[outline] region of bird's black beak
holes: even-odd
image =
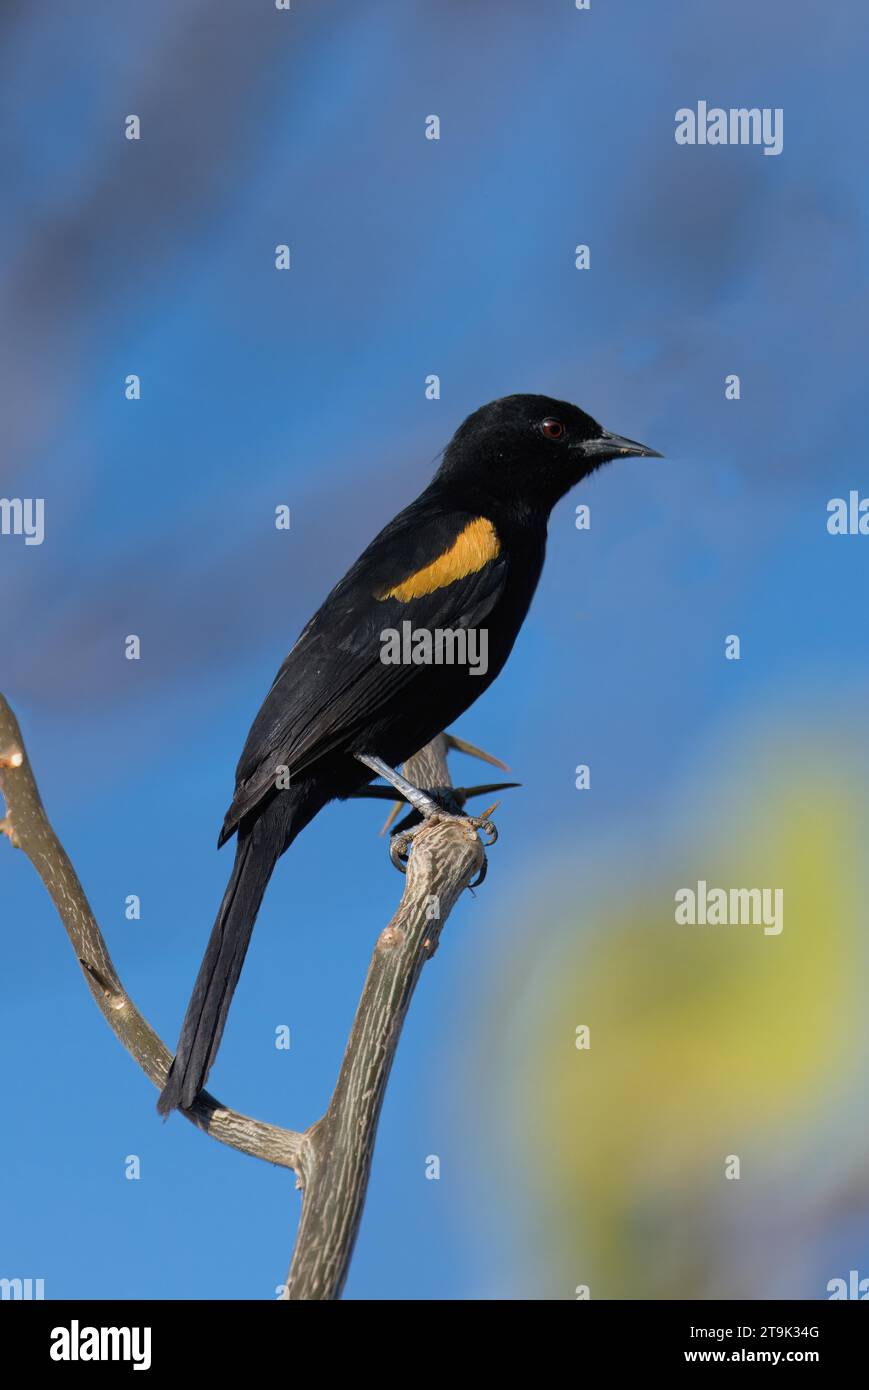
[[[596,460],[610,460],[623,456],[634,456],[660,458],[664,455],[645,445],[610,432],[603,430],[599,436],[570,447],[582,453],[584,457]]]

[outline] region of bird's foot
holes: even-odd
[[[410,828],[398,831],[391,836],[389,850],[391,862],[401,872],[405,874],[413,840],[426,826],[439,823],[454,822],[468,828],[476,835],[481,832],[486,838],[482,840],[485,848],[491,847],[498,840],[498,830],[490,818],[499,803],[495,803],[482,814],[474,817],[448,812],[437,808],[416,825]],[[488,862],[484,852],[482,865],[478,876],[469,887],[474,888],[480,885],[486,877]]]
[[[377,756],[357,753],[356,758],[384,779],[412,809],[391,835],[389,850],[391,862],[400,872],[405,872],[413,839],[425,825],[446,821],[459,822],[476,836],[480,830],[487,838],[482,842],[487,848],[496,842],[497,831],[490,818],[499,803],[495,803],[475,818],[465,815],[463,809],[469,796],[515,786],[515,783],[502,783],[466,788],[441,787],[426,792],[413,784]],[[446,745],[471,754],[505,769],[506,764],[450,734],[440,736]],[[361,790],[360,795],[389,795],[385,788],[369,787]],[[481,870],[471,888],[483,883],[487,870],[487,862],[484,854]],[[388,828],[394,817],[393,812],[383,830]]]

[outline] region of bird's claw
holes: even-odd
[[[476,828],[489,838],[482,840],[486,848],[490,847],[496,843],[498,839],[498,832],[496,827],[492,821],[487,820],[481,822]]]
[[[413,830],[396,833],[390,838],[389,847],[389,854],[392,865],[402,873],[406,873],[410,844],[414,834]]]
[[[484,849],[483,860],[477,877],[469,886],[471,890],[480,886],[485,880],[488,870],[488,859],[485,853],[485,849],[495,844],[498,839],[498,830],[490,817],[500,803],[496,803],[480,815],[471,819],[471,823],[478,833],[482,832],[481,838]]]
[[[498,829],[490,818],[494,811],[500,803],[496,801],[494,805],[479,815],[469,819],[475,830],[490,838],[483,840],[483,844],[487,847],[494,845],[498,839]]]
[[[479,816],[474,817],[437,810],[426,816],[424,820],[415,826],[395,833],[390,837],[389,850],[391,863],[402,873],[406,873],[412,841],[425,826],[448,821],[459,822],[463,825],[471,828],[475,834],[481,834],[482,845],[487,848],[495,844],[498,838],[498,832],[494,823],[490,818],[499,803],[495,803]],[[484,852],[482,865],[476,879],[468,886],[473,889],[481,885],[485,879],[488,867],[488,862]]]
[[[485,881],[488,870],[488,860],[484,852],[483,860],[476,878],[468,885],[469,889],[473,895],[473,890],[477,888]]]

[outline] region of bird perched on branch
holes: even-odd
[[[217,844],[237,835],[234,865],[185,1016],[177,1051],[157,1106],[161,1113],[193,1105],[214,1061],[262,897],[278,859],[312,818],[332,799],[352,796],[379,774],[424,816],[438,808],[422,789],[411,787],[395,769],[454,721],[496,678],[508,657],[527,612],[542,569],[550,509],[571,488],[603,464],[623,455],[661,457],[648,447],[606,431],[576,406],[539,395],[513,395],[491,402],[471,414],[456,431],[429,486],[381,531],[317,610],[281,666],[251,728],[237,768],[235,790]],[[408,621],[415,633],[485,637],[486,662],[443,660],[445,638],[421,644],[424,660],[386,660],[384,633],[400,631]]]

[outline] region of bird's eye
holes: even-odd
[[[552,417],[548,417],[542,421],[540,427],[541,431],[546,438],[553,440],[558,440],[564,437],[566,431],[563,423],[559,420]]]

